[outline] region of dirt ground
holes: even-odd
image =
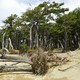
[[[0,80],[80,80],[80,50],[76,50],[74,51],[70,51],[66,53],[55,53],[59,56],[64,56],[62,57],[67,56],[70,61],[65,64],[50,68],[46,74],[42,76],[32,74],[32,72],[6,72],[0,73]],[[16,65],[25,65],[29,66],[29,65],[24,63],[20,63]],[[5,63],[6,62],[0,62],[0,65],[4,65]],[[9,62],[7,63],[5,64],[8,64],[9,65],[13,63]],[[60,71],[61,70],[63,71]]]

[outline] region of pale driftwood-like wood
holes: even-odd
[[[80,64],[80,62],[78,62],[78,63],[70,66],[66,68],[61,68],[60,70],[60,68],[57,70],[61,71],[65,71],[76,66],[76,65]]]
[[[33,64],[30,59],[26,58],[22,58],[17,56],[18,57],[13,56],[9,56],[5,55],[6,56],[0,57],[2,59],[8,59],[4,61],[8,61],[11,62],[9,61],[14,62],[22,62],[27,63],[31,65]]]
[[[19,71],[32,71],[31,67],[27,66],[19,66],[7,65],[0,65],[0,72],[6,72]]]
[[[12,49],[13,51],[13,47],[12,42],[9,36],[9,49]]]
[[[6,33],[7,32],[5,32],[2,37],[2,49],[4,48],[5,42],[4,44],[4,40]]]
[[[29,58],[23,58],[19,56],[13,56],[8,54],[8,55],[7,54],[0,57],[2,60],[4,60],[6,63],[8,60],[9,62],[24,62],[24,63],[27,63],[31,65],[32,68],[32,71],[34,74],[40,74],[40,75],[46,73],[48,69],[48,66],[47,66],[47,59],[45,54],[43,54],[43,52],[42,53],[39,53],[39,51],[38,51],[38,54],[35,54],[35,56],[32,57],[29,59]],[[1,67],[1,70],[4,70],[4,68],[6,69],[7,68],[6,66]],[[10,66],[8,68],[10,68]],[[3,69],[2,69],[3,68]]]

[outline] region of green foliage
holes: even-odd
[[[22,51],[26,52],[28,49],[28,47],[26,43],[22,43],[20,46]]]
[[[24,51],[26,50],[26,48],[30,46],[30,40],[29,42],[30,36],[30,29],[32,26],[32,48],[36,48],[37,41],[37,37],[38,35],[38,39],[39,47],[43,47],[43,48],[45,47],[49,49],[50,48],[54,48],[61,47],[61,43],[62,44],[64,48],[65,44],[65,31],[67,35],[68,35],[67,40],[69,44],[69,46],[74,47],[74,45],[78,45],[76,46],[79,47],[78,42],[79,44],[80,28],[80,8],[78,8],[73,11],[66,14],[64,14],[67,10],[68,12],[68,8],[63,8],[64,3],[60,3],[52,2],[53,3],[48,2],[44,2],[40,4],[33,9],[29,9],[24,12],[21,16],[21,17],[16,16],[18,15],[12,15],[7,18],[4,22],[5,26],[6,26],[4,30],[3,31],[7,33],[8,37],[11,37],[12,41],[13,39],[12,43],[16,46],[16,44],[18,48],[19,47],[21,46]],[[20,45],[20,41],[22,39],[26,39],[27,41],[27,45],[23,43],[23,44]],[[66,28],[66,32],[65,30]]]

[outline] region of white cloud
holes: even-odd
[[[65,3],[63,7],[71,9],[69,10],[71,11],[75,9],[75,8],[80,7],[80,0],[0,0],[0,25],[4,25],[2,23],[2,21],[6,19],[6,17],[11,16],[9,15],[14,14],[21,15],[22,12],[26,11],[26,9],[32,7],[30,8],[33,8],[39,4],[40,3],[44,1],[54,1],[60,3],[64,2]],[[31,3],[31,7],[30,5],[29,3]]]
[[[21,14],[21,12],[24,12],[28,7],[28,3],[27,5],[24,3],[19,3],[19,0],[0,0],[0,25],[2,25],[1,21],[5,20],[6,18],[7,17],[11,15],[12,14],[22,15]]]
[[[67,0],[67,3],[66,1],[64,7],[70,8],[68,9],[71,11],[72,11],[76,8],[80,7],[80,0]]]

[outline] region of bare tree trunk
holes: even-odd
[[[13,50],[13,46],[10,38],[9,39],[9,49]]]
[[[64,30],[65,42],[64,48],[65,52],[68,50],[68,38],[66,26],[64,26]]]
[[[39,43],[40,47],[42,44],[41,34],[40,36]]]
[[[8,43],[9,45],[8,39],[6,39],[6,43],[5,47],[7,50],[8,47]]]
[[[78,45],[80,49],[80,38],[78,38],[79,42],[78,40]]]
[[[60,48],[59,43],[57,43],[57,48]]]
[[[45,46],[46,48],[47,40],[46,35],[45,37],[44,35]]]
[[[16,71],[14,72],[19,71],[30,71],[31,72],[32,71],[31,67],[27,66],[17,66],[9,65],[5,64],[7,65],[0,65],[0,72],[12,72]]]
[[[57,41],[60,43],[62,49],[63,47],[64,49],[63,45],[60,40]]]
[[[32,48],[32,27],[34,26],[31,26],[30,29],[30,48]]]
[[[80,48],[80,38],[78,32],[76,30],[76,43],[78,48]]]
[[[44,42],[43,37],[41,37],[40,47],[41,46],[43,49]]]
[[[80,38],[77,32],[78,40],[78,46],[80,49]]]
[[[2,39],[2,49],[5,47],[4,38],[6,34],[7,33],[4,33]]]
[[[22,62],[27,63],[32,65],[33,64],[31,60],[28,58],[24,58],[17,56],[7,55],[9,56],[6,55],[2,57],[0,57],[0,59],[7,59],[6,60],[7,62],[8,60],[12,62]],[[5,60],[4,60],[4,61],[5,61]]]
[[[37,44],[36,45],[38,49],[39,46],[39,40],[38,29],[38,25],[37,27],[36,36],[36,40]]]

